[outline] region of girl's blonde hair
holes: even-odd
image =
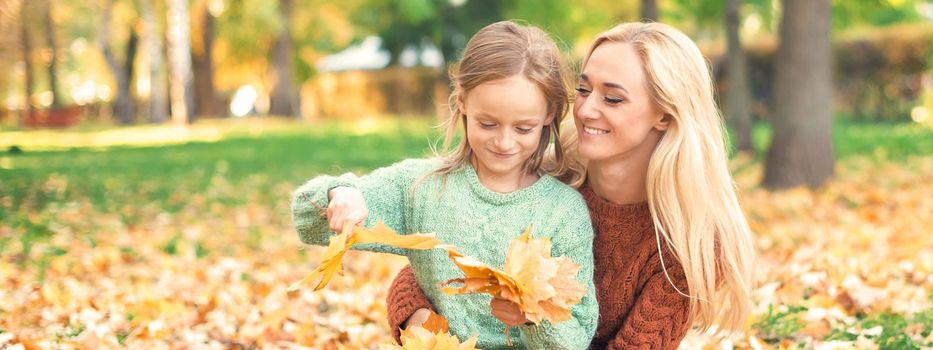
[[[656,232],[659,254],[662,242],[668,246],[684,269],[689,290],[680,293],[689,293],[691,322],[705,331],[715,324],[720,331],[734,331],[742,328],[751,309],[752,263],[754,259],[754,249],[749,226],[738,202],[735,184],[728,170],[724,125],[714,99],[713,84],[707,62],[693,41],[677,29],[661,23],[624,23],[604,32],[593,43],[583,62],[584,67],[595,49],[604,42],[618,42],[631,44],[642,61],[648,91],[657,108],[669,117],[670,125],[657,144],[649,161],[646,184],[648,201]],[[585,173],[586,164],[576,153],[576,132],[564,132],[570,166],[578,173]],[[582,175],[569,180],[570,184],[578,188],[585,179]],[[670,261],[660,256],[666,274]]]
[[[563,57],[555,42],[542,30],[533,26],[520,24],[510,21],[500,21],[482,28],[469,40],[459,63],[452,66],[449,72],[453,92],[449,99],[451,114],[445,122],[446,132],[443,146],[444,152],[442,165],[433,173],[444,176],[468,163],[474,155],[466,136],[469,131],[465,122],[466,116],[459,108],[457,100],[470,92],[474,88],[484,83],[517,75],[521,75],[538,85],[547,100],[547,117],[553,117],[552,121],[543,128],[538,148],[525,163],[524,170],[528,173],[560,175],[565,172],[566,167],[561,144],[559,127],[568,109],[569,102],[567,72]],[[542,166],[542,159],[552,139],[557,158],[548,162],[546,167]],[[464,133],[457,146],[451,147],[457,136],[457,125],[463,122]]]

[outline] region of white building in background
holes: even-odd
[[[319,59],[316,63],[317,70],[321,72],[329,72],[355,70],[372,70],[385,68],[391,60],[389,52],[383,48],[381,38],[374,36],[369,36],[357,45],[353,45],[342,51]],[[428,43],[418,47],[411,45],[405,48],[400,55],[399,64],[404,67],[423,66],[439,68],[443,61],[442,53],[433,45]]]

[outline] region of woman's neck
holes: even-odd
[[[642,202],[647,200],[646,180],[648,157],[642,161],[631,159],[622,160],[590,161],[587,168],[587,183],[597,195],[613,203],[621,205]]]

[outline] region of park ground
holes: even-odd
[[[271,118],[202,121],[189,127],[151,126],[116,128],[89,126],[67,131],[2,131],[0,139],[0,348],[113,348],[146,349],[249,348],[322,349],[371,348],[391,341],[383,298],[391,279],[407,261],[397,256],[351,251],[346,260],[346,272],[321,291],[284,292],[286,287],[312,270],[318,264],[323,248],[303,246],[290,226],[289,192],[314,175],[367,171],[409,157],[426,156],[440,132],[429,127],[435,120],[408,118],[345,121],[301,122]],[[774,193],[760,187],[763,155],[734,154],[731,164],[745,212],[754,231],[758,257],[753,314],[744,331],[725,340],[694,332],[683,342],[683,348],[857,348],[916,349],[933,347],[933,239],[929,227],[933,204],[933,129],[919,124],[835,124],[836,178],[817,189],[799,188]],[[767,147],[769,128],[757,124],[754,135],[759,150]]]

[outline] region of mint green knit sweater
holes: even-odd
[[[587,292],[579,304],[572,308],[572,319],[552,325],[547,320],[538,325],[512,328],[513,349],[587,349],[597,325],[598,309],[594,292],[592,243],[593,233],[587,207],[579,193],[550,176],[543,176],[531,186],[506,194],[495,193],[481,185],[473,167],[468,165],[449,174],[443,191],[441,178],[433,175],[417,181],[441,164],[438,159],[417,159],[403,161],[361,177],[349,173],[338,177],[319,176],[302,185],[293,195],[292,206],[294,224],[302,241],[309,244],[327,245],[332,232],[314,203],[322,207],[328,206],[328,190],[341,186],[355,187],[363,193],[369,212],[365,226],[370,227],[380,220],[402,234],[420,232],[435,233],[442,242],[454,245],[463,253],[492,266],[501,268],[509,242],[520,234],[530,223],[534,225],[533,238],[551,237],[553,256],[566,256],[582,267],[576,277],[585,287]],[[451,332],[463,341],[472,335],[478,335],[477,347],[485,349],[507,348],[503,324],[490,314],[491,297],[486,294],[448,295],[441,291],[437,283],[464,276],[442,249],[411,250],[375,245],[358,245],[354,248],[408,256],[418,283],[436,310],[448,320]]]

